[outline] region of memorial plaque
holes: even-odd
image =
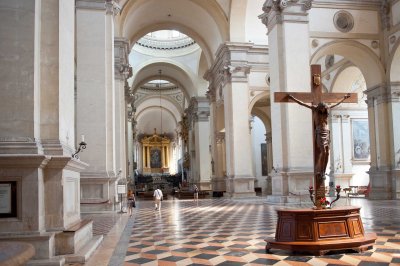
[[[16,202],[16,188],[17,182],[15,181],[2,181],[4,182],[0,182],[0,218],[17,217]]]
[[[126,185],[117,185],[117,193],[120,194],[126,194]]]

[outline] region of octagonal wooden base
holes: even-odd
[[[278,210],[278,222],[276,232],[275,239],[266,239],[266,251],[269,252],[272,248],[288,250],[296,252],[308,252],[314,255],[322,255],[330,251],[337,250],[346,250],[351,249],[360,252],[364,251],[372,247],[376,239],[376,234],[372,233],[365,234],[360,214],[360,207],[348,206],[332,209],[326,209],[320,210],[308,209]]]

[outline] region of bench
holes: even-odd
[[[93,235],[93,220],[89,219],[80,220],[80,221],[70,226],[61,232],[56,234],[55,238],[56,246],[56,255],[74,254],[83,247],[86,243],[92,239]]]
[[[351,186],[348,188],[343,189],[343,190],[348,193],[346,194],[350,197],[351,196],[367,196],[369,192],[369,190],[368,186]]]

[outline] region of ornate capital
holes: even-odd
[[[119,14],[121,10],[121,8],[116,1],[110,0],[106,0],[105,4],[106,10],[106,14],[112,15],[114,16]]]
[[[206,96],[208,100],[212,103],[216,102],[216,91],[213,87],[209,86],[209,88],[207,92],[206,91]]]
[[[129,42],[127,39],[121,38],[115,38],[114,43],[114,58],[115,62],[114,69],[115,77],[116,79],[125,80],[130,77],[132,76],[132,68],[129,64]]]
[[[299,15],[303,16],[307,14],[307,11],[311,9],[312,5],[312,0],[266,0],[262,8],[262,10],[265,12],[258,16],[262,21],[263,24],[267,26],[269,30],[273,28],[274,25],[283,23],[281,21],[299,21],[304,22],[305,20],[304,18],[300,18]]]
[[[204,97],[192,97],[188,109],[187,107],[187,111],[189,122],[190,128],[192,128],[193,124],[200,121],[207,121],[209,120],[210,110],[208,100]]]
[[[215,139],[217,144],[223,144],[225,141],[225,132],[215,132]]]
[[[272,143],[272,132],[269,132],[265,134],[266,138],[266,143],[268,144]]]

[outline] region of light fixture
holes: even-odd
[[[162,138],[163,134],[162,121],[162,104],[161,89],[161,70],[157,71],[159,72],[159,83],[160,99],[160,135]]]
[[[78,148],[74,154],[72,154],[72,158],[80,159],[79,158],[78,153],[87,148],[86,147],[87,143],[84,140],[84,135],[81,135],[81,143],[80,141],[79,146]]]

